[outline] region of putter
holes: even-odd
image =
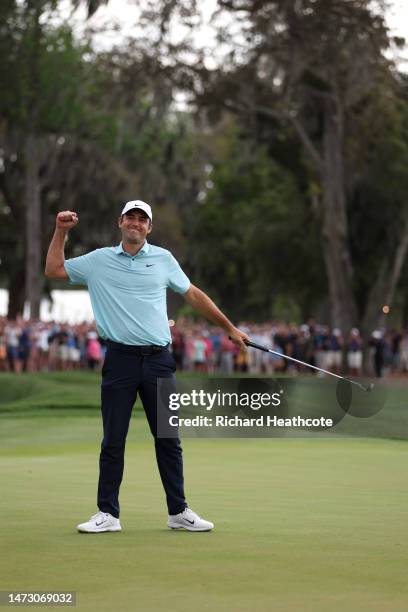
[[[304,366],[337,378],[339,379],[348,381],[348,382],[357,386],[361,389],[366,392],[370,392],[374,387],[373,382],[366,386],[356,381],[350,379],[346,377],[341,376],[318,367],[286,355],[273,350],[261,345],[248,341],[244,341],[246,345],[278,356]]]

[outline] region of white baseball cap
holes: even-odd
[[[121,213],[121,217],[122,216],[131,210],[135,209],[139,209],[146,213],[146,214],[152,222],[152,210],[150,206],[150,205],[140,200],[136,200],[134,201],[130,201],[126,203]]]

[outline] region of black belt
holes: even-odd
[[[161,346],[157,345],[128,345],[120,343],[115,342],[111,340],[106,340],[106,344],[110,347],[124,352],[146,356],[168,350],[168,345]]]

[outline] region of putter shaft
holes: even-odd
[[[326,370],[313,365],[302,361],[279,352],[258,344],[252,342],[246,341],[246,345],[278,356],[304,366],[326,374],[337,378],[343,380],[345,380],[357,386],[361,389],[365,391],[369,391],[372,389],[372,385],[366,387],[358,382]]]

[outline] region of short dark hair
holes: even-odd
[[[135,208],[130,210],[124,215],[119,215],[121,222],[123,217],[133,212],[138,211],[141,213],[147,218],[149,223],[149,227],[153,226],[152,225],[152,221],[150,218],[143,210]]]

